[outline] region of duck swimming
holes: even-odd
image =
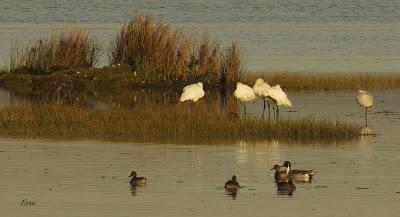
[[[275,164],[271,170],[275,170],[275,172],[274,176],[275,180],[277,183],[284,182],[288,182],[288,177],[287,179],[288,172],[287,170],[281,171],[280,170],[281,166],[280,166],[276,164]]]
[[[236,192],[240,187],[239,182],[238,184],[236,175],[233,175],[231,180],[229,180],[225,183],[224,187],[226,191],[232,192]]]
[[[285,161],[283,165],[282,166],[287,168],[286,171],[287,174],[289,178],[296,182],[311,182],[312,178],[314,174],[313,170],[295,170],[291,169],[291,164],[289,161]]]
[[[132,177],[130,181],[130,184],[134,186],[138,186],[145,185],[146,183],[146,178],[142,177],[138,177],[136,171],[132,171],[129,177]]]

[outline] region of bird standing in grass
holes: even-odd
[[[244,102],[244,111],[246,115],[246,102],[252,101],[256,99],[256,96],[254,92],[253,88],[250,87],[242,83],[238,82],[236,86],[236,88],[234,92],[234,96],[241,101]]]
[[[255,94],[262,98],[264,103],[263,110],[263,118],[264,116],[265,109],[266,107],[266,103],[268,106],[268,110],[270,115],[270,105],[269,98],[271,86],[264,81],[263,79],[259,78],[258,78],[255,83],[253,87]]]
[[[279,85],[272,86],[269,92],[269,96],[268,96],[273,103],[275,104],[276,108],[277,118],[279,118],[279,106],[290,107],[292,107],[292,102],[291,102],[286,94]]]
[[[365,125],[367,128],[367,118],[368,108],[369,108],[373,106],[373,98],[372,94],[368,92],[363,90],[359,90],[358,92],[357,101],[359,105],[365,108]]]
[[[183,92],[180,98],[180,102],[185,102],[183,101],[192,100],[194,103],[205,95],[205,93],[203,89],[203,84],[202,82],[198,82],[198,83],[185,86],[183,89]]]

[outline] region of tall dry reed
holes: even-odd
[[[92,67],[97,61],[100,48],[95,39],[89,36],[87,32],[80,29],[73,29],[67,33],[56,33],[52,34],[48,37],[36,41],[33,45],[22,48],[17,44],[13,44],[10,61],[10,72],[26,72],[36,74],[48,73],[59,70],[76,68],[81,67]]]
[[[240,53],[237,45],[234,43],[225,50],[221,49],[219,43],[212,41],[207,33],[199,37],[186,34],[182,29],[172,30],[169,26],[160,21],[155,21],[151,15],[138,14],[127,24],[123,26],[113,42],[109,54],[111,64],[123,63],[128,64],[133,67],[133,71],[145,76],[158,77],[161,79],[180,80],[188,80],[205,79],[211,82],[220,82],[222,77],[226,78],[229,82],[236,82],[240,74]]]

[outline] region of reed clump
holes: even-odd
[[[283,72],[274,72],[270,73],[248,74],[242,76],[244,81],[248,83],[253,84],[256,79],[260,77],[270,84],[272,85],[279,84],[287,89],[301,89],[324,90],[352,90],[365,89],[369,90],[386,89],[396,89],[400,88],[400,73],[323,73],[305,73]]]
[[[276,122],[251,118],[239,118],[224,114],[210,112],[206,109],[197,108],[190,105],[180,104],[162,107],[156,105],[146,104],[146,106],[139,106],[131,109],[92,110],[74,106],[65,106],[49,105],[10,107],[0,108],[0,135],[10,136],[52,137],[85,138],[123,138],[135,141],[177,141],[198,140],[200,144],[204,139],[226,140],[230,141],[235,140],[280,139],[296,141],[313,141],[317,142],[342,141],[359,137],[358,126],[345,122],[311,118],[289,119]]]
[[[34,74],[48,74],[55,71],[78,68],[79,67],[92,67],[97,62],[100,49],[99,45],[94,38],[90,37],[86,31],[79,29],[73,29],[67,33],[54,33],[33,43],[32,45],[22,48],[17,43],[13,45],[10,60],[10,72],[24,72]]]
[[[200,79],[214,83],[227,81],[234,83],[238,80],[241,70],[241,64],[239,48],[236,43],[233,43],[223,50],[218,43],[211,40],[208,34],[205,34],[200,37],[189,35],[181,29],[173,30],[166,24],[160,21],[155,21],[151,15],[138,14],[127,24],[123,26],[113,42],[109,52],[109,56],[111,64],[125,63],[131,66],[133,72],[146,77],[154,77],[166,80],[174,80],[195,81]]]

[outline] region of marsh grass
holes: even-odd
[[[146,77],[155,77],[159,79],[194,81],[199,79],[208,80],[215,83],[220,82],[224,83],[228,81],[232,83],[236,82],[240,76],[241,68],[240,52],[237,45],[233,43],[225,49],[221,48],[219,43],[211,40],[207,32],[200,36],[189,35],[181,29],[173,30],[166,24],[161,21],[155,21],[151,15],[139,14],[133,17],[132,21],[123,26],[113,42],[109,52],[109,56],[111,64],[125,63],[131,66],[135,72]]]
[[[281,139],[294,141],[333,142],[350,140],[359,137],[358,126],[346,122],[307,118],[282,120],[278,122],[262,120],[255,118],[240,118],[218,113],[209,112],[201,107],[197,109],[195,105],[185,104],[180,104],[164,107],[148,104],[144,107],[136,107],[131,109],[92,110],[74,106],[57,106],[53,105],[10,107],[0,109],[0,135],[6,136],[55,137],[84,138],[100,138],[105,139],[112,138],[127,139],[133,141],[196,141],[200,142],[211,139],[232,141],[243,140]]]
[[[72,29],[70,32],[54,33],[47,37],[39,40],[28,46],[24,47],[17,43],[13,44],[12,45],[10,60],[10,72],[25,72],[35,74],[47,74],[58,70],[71,69],[81,67],[91,67],[98,61],[98,55],[100,51],[100,47],[94,38],[90,37],[87,32],[80,29]]]
[[[400,88],[400,73],[327,73],[305,73],[283,72],[274,72],[270,73],[254,74],[250,73],[243,76],[243,81],[253,85],[256,79],[260,77],[262,78],[271,85],[279,84],[286,89],[301,89],[324,90],[353,90],[364,89],[368,90],[385,89],[395,89]]]

